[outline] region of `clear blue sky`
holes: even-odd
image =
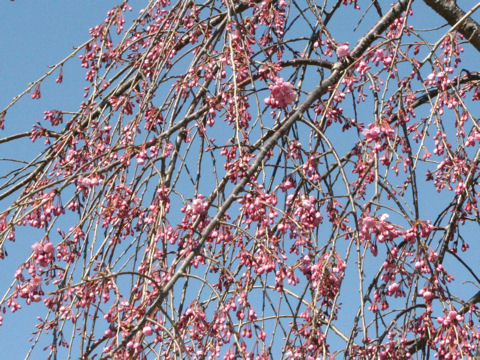
[[[121,2],[109,0],[52,0],[44,1],[32,0],[11,2],[4,0],[0,5],[0,77],[1,83],[0,108],[4,108],[14,96],[23,91],[29,82],[36,80],[47,71],[49,65],[54,65],[72,51],[73,46],[81,44],[89,38],[88,29],[103,21],[109,8]],[[82,92],[84,72],[79,66],[78,56],[71,64],[64,69],[64,83],[60,85],[55,83],[56,74],[42,84],[42,101],[33,101],[29,94],[8,112],[5,132],[0,133],[0,138],[15,131],[28,131],[36,121],[43,121],[43,111],[54,108],[77,109],[82,98]],[[0,330],[0,359],[18,360],[24,358],[30,346],[29,339],[35,323],[35,308],[44,312],[43,305],[26,306],[16,314],[7,313],[4,317],[4,323]],[[2,274],[0,281],[0,287],[3,293],[11,282],[17,265],[27,256],[33,240],[20,237],[14,247],[8,244],[9,255],[6,260],[1,262]],[[30,142],[28,148],[0,147],[0,157],[16,156],[31,158],[36,148]],[[41,352],[31,358],[35,359],[45,358]],[[5,166],[3,161],[0,166]]]

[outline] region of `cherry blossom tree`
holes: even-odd
[[[349,1],[249,0],[157,0],[130,2],[126,0],[109,11],[104,21],[89,30],[89,39],[11,101],[0,114],[1,143],[13,146],[27,138],[41,151],[29,160],[2,159],[0,191],[0,257],[5,258],[13,246],[28,249],[15,274],[3,274],[0,320],[39,302],[44,309],[33,326],[32,349],[48,343],[37,355],[52,359],[365,359],[473,359],[480,344],[478,255],[480,130],[478,122],[480,27],[475,19],[480,3],[448,0]],[[86,86],[76,109],[47,109],[29,131],[17,133],[10,131],[9,111],[25,95],[41,103],[43,83],[69,81],[63,66],[79,57]]]

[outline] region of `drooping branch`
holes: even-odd
[[[428,339],[427,337],[422,337],[420,338],[419,338],[409,342],[408,352],[412,355],[424,349],[427,343]],[[459,309],[457,313],[461,315],[463,315],[469,311],[471,307],[479,303],[480,301],[480,291],[479,291],[473,295],[469,300],[465,302],[463,306]]]
[[[338,62],[333,66],[333,70],[329,77],[322,82],[317,88],[312,91],[306,99],[288,118],[284,120],[277,132],[273,133],[257,155],[256,159],[250,167],[243,177],[230,193],[228,197],[216,212],[213,218],[196,241],[197,245],[194,250],[187,255],[180,266],[176,270],[174,274],[165,286],[164,286],[157,299],[146,312],[145,316],[136,326],[135,330],[123,339],[120,346],[125,346],[135,335],[141,328],[147,320],[148,316],[154,312],[161,304],[185,271],[190,266],[192,261],[201,252],[208,237],[217,226],[224,216],[232,204],[250,181],[257,173],[266,156],[277,143],[290,129],[312,105],[316,101],[341,79],[343,72],[348,66],[350,62]],[[377,22],[359,42],[352,52],[352,56],[357,57],[362,55],[363,53],[403,11],[405,11],[410,0],[400,0]],[[213,203],[215,197],[211,196],[209,200],[209,206]],[[218,191],[212,195],[219,195]],[[218,187],[223,190],[223,185]]]
[[[94,47],[86,49],[91,84],[79,112],[60,111],[71,120],[65,125],[40,123],[29,133],[3,137],[1,145],[26,137],[45,138],[44,151],[29,163],[5,158],[19,165],[2,177],[0,200],[18,190],[25,189],[0,217],[0,233],[7,240],[21,237],[24,227],[34,227],[42,234],[0,304],[15,311],[24,302],[44,301],[50,311],[39,326],[38,339],[54,324],[51,357],[74,318],[72,339],[79,340],[81,358],[98,358],[187,357],[264,358],[325,358],[343,353],[348,358],[402,358],[408,351],[437,350],[437,357],[475,351],[466,346],[477,342],[466,312],[480,295],[458,306],[458,299],[468,298],[449,283],[464,280],[449,263],[440,266],[449,243],[455,252],[459,241],[468,246],[460,231],[476,221],[477,168],[480,131],[468,101],[480,99],[479,76],[471,69],[459,69],[462,37],[446,35],[437,29],[438,41],[422,38],[422,18],[409,8],[415,1],[396,0],[393,5],[372,1],[380,17],[361,15],[362,32],[356,37],[343,37],[333,20],[362,5],[355,0],[330,2],[217,0],[164,2],[151,1],[129,29],[110,39],[110,32],[127,8],[115,7],[94,35]],[[353,317],[343,305],[352,296],[352,276],[357,279],[358,306]],[[422,191],[433,184],[442,206],[425,210],[423,201],[437,201]],[[436,322],[449,308],[466,317],[438,326]],[[467,257],[463,258],[470,275],[478,282]],[[458,31],[462,18],[446,32]],[[347,330],[337,324],[349,318]],[[310,38],[298,29],[314,33]],[[427,51],[427,61],[418,61]]]
[[[446,20],[451,26],[455,26],[459,33],[461,33],[480,53],[480,25],[465,13],[461,8],[457,6],[456,1],[450,0],[424,0],[425,3]]]

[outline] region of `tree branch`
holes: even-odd
[[[435,0],[424,0],[424,2],[447,21],[452,26],[456,26],[457,30],[480,52],[480,25],[472,19],[460,8],[456,5],[455,1]]]
[[[409,347],[407,351],[412,355],[417,352],[423,349],[425,346],[428,339],[427,337],[421,337],[411,342],[412,345]],[[479,291],[469,299],[462,307],[458,312],[458,314],[462,315],[466,313],[470,308],[471,304],[475,304],[480,302],[480,291]]]

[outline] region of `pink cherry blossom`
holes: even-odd
[[[480,100],[480,82],[474,60],[479,56],[473,15],[452,1],[424,1],[431,6],[419,9],[407,0],[373,3],[354,0],[331,1],[335,6],[302,6],[302,1],[238,1],[124,0],[100,17],[101,22],[88,30],[89,38],[56,64],[37,64],[46,70],[0,108],[1,147],[7,152],[0,160],[0,257],[19,256],[15,270],[5,269],[0,305],[0,324],[8,342],[9,328],[19,310],[32,315],[32,357],[118,360],[155,358],[204,360],[225,359],[409,359],[427,357],[442,359],[473,359],[480,345],[479,296],[475,287],[478,246],[480,135],[477,104]],[[28,61],[4,70],[6,89],[15,88]],[[76,89],[63,86],[63,67],[87,80]],[[5,27],[5,39],[18,42],[25,27]],[[425,19],[440,26],[424,31]],[[68,17],[63,16],[50,23],[52,30]],[[41,98],[37,103],[19,101],[22,97]],[[345,44],[333,40],[337,35],[347,36]]]
[[[344,44],[339,46],[338,46],[336,51],[337,55],[339,58],[343,58],[348,56],[350,55],[350,51],[349,46],[348,44]]]
[[[293,102],[297,98],[297,94],[293,87],[293,85],[289,82],[285,82],[283,78],[277,78],[275,84],[269,86],[270,92],[271,90],[271,95],[264,100],[265,104],[270,106],[273,108],[283,108]]]
[[[40,83],[38,83],[35,87],[33,92],[31,96],[32,99],[40,99],[41,97],[40,87]]]
[[[142,330],[143,334],[146,336],[151,336],[153,334],[153,330],[152,330],[151,326],[145,326]]]

